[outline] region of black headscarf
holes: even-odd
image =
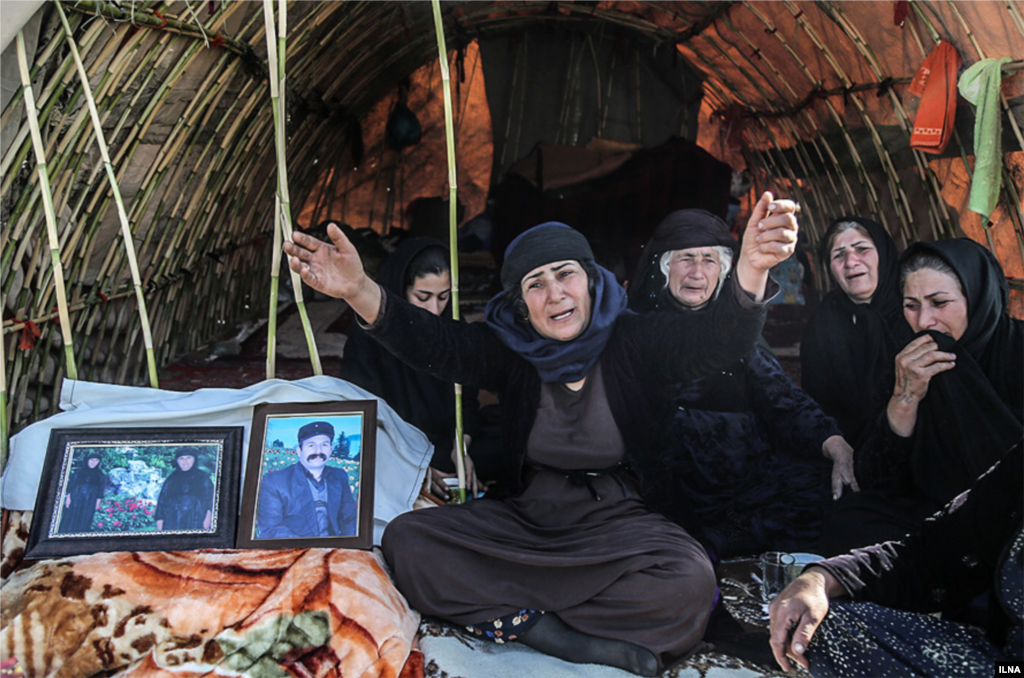
[[[200,458],[198,449],[194,447],[182,447],[175,452],[173,461],[174,469],[165,480],[161,487],[153,519],[163,522],[162,530],[202,530],[205,514],[213,509],[213,485],[208,471],[201,469],[199,464]],[[194,462],[188,471],[181,469],[178,460],[183,456],[193,456]]]
[[[434,237],[412,237],[402,241],[388,257],[379,270],[377,281],[383,287],[402,298],[406,299],[406,279],[407,271],[411,263],[420,253],[429,248],[434,247],[441,248],[447,256],[450,250],[444,243]],[[443,313],[443,317],[451,317],[451,307],[449,303]]]
[[[833,221],[820,245],[819,258],[822,268],[830,272],[830,242],[840,223],[853,221],[863,227],[868,233],[878,253],[878,283],[871,301],[865,304],[857,304],[838,286],[823,298],[805,330],[801,344],[802,386],[821,406],[826,413],[836,418],[846,438],[852,443],[859,441],[884,407],[892,392],[895,356],[909,334],[902,311],[897,248],[886,229],[875,221],[846,215]]]
[[[586,238],[567,225],[557,222],[548,222],[531,228],[512,241],[506,250],[501,277],[505,290],[491,299],[486,308],[486,323],[500,340],[534,366],[544,383],[570,383],[583,379],[599,358],[614,328],[616,319],[626,308],[626,293],[611,272],[594,263]],[[570,259],[588,263],[598,274],[593,276],[591,317],[588,325],[579,336],[567,341],[542,337],[529,322],[521,322],[511,298],[523,275],[538,267],[551,262]]]
[[[340,376],[380,397],[391,406],[402,419],[414,425],[426,434],[435,448],[431,465],[443,471],[454,470],[450,458],[454,441],[455,415],[453,385],[408,366],[367,335],[357,324],[352,323],[344,349]],[[402,299],[406,298],[406,275],[411,262],[423,251],[431,247],[440,247],[448,254],[449,250],[441,241],[430,237],[416,237],[404,240],[381,266],[377,280],[379,284]],[[472,435],[475,431],[478,405],[474,390],[464,389],[463,401],[466,433]],[[442,317],[451,317],[450,302],[442,313]]]
[[[1024,324],[1007,314],[1008,285],[999,262],[985,247],[969,239],[962,238],[915,244],[904,253],[901,263],[922,250],[937,255],[949,264],[957,274],[967,301],[968,325],[959,341],[938,332],[930,332],[942,350],[956,353],[956,367],[932,377],[925,399],[920,404],[913,435],[912,471],[915,484],[937,503],[944,503],[964,490],[1024,435]]]
[[[645,247],[629,291],[629,308],[642,313],[648,311],[682,309],[666,286],[666,279],[660,268],[660,257],[666,252],[701,247],[725,246],[733,251],[735,261],[738,244],[731,234],[727,224],[719,217],[705,210],[697,209],[685,209],[670,213],[659,224],[652,237]]]

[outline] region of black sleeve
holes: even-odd
[[[884,409],[869,427],[862,441],[855,449],[855,474],[862,489],[884,492],[888,494],[904,495],[913,492],[911,460],[913,436],[905,438],[893,432],[888,422],[887,414]]]
[[[797,386],[789,377],[775,358],[769,353],[756,347],[746,362],[748,379],[752,395],[752,406],[759,419],[771,433],[772,441],[777,447],[790,450],[809,458],[824,458],[822,448],[824,441],[833,436],[842,434],[835,420],[827,415],[808,393]]]
[[[971,489],[955,498],[941,511],[924,521],[920,530],[900,541],[893,541],[864,548],[815,564],[827,570],[841,582],[853,598],[911,611],[928,612],[955,610],[989,588],[1004,546],[1020,527],[1022,513],[1021,486],[1024,475],[1024,452],[1019,444],[977,481]]]
[[[729,277],[717,303],[706,313],[659,312],[623,317],[624,321],[633,325],[630,332],[631,350],[635,355],[658,361],[658,369],[651,372],[658,378],[669,383],[689,381],[728,367],[750,353],[759,337],[766,313],[766,302],[778,292],[778,284],[769,278],[764,301],[756,302],[740,286],[733,275]]]
[[[403,300],[381,287],[382,305],[376,321],[365,328],[367,334],[408,365],[446,381],[459,383],[468,386],[502,393],[510,366],[520,358],[499,341],[484,323],[466,323],[436,316]]]
[[[380,349],[372,339],[368,337],[363,329],[353,321],[343,351],[343,357],[340,368],[340,377],[382,398],[386,396],[381,380]]]

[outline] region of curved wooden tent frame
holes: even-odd
[[[0,437],[54,410],[61,377],[157,386],[157,367],[194,349],[242,319],[273,314],[281,238],[292,230],[291,207],[305,204],[323,169],[320,158],[340,158],[358,121],[401,79],[438,56],[430,2],[289,2],[275,33],[271,2],[190,2],[68,0],[41,5],[25,38],[25,87],[11,95],[2,113],[0,288],[6,306],[0,344]],[[458,50],[476,39],[507,35],[541,25],[576,31],[604,25],[645,50],[674,49],[704,78],[699,144],[727,164],[746,167],[759,186],[800,199],[812,245],[837,212],[858,212],[879,220],[903,243],[965,233],[997,252],[1011,280],[1019,316],[1024,275],[1024,135],[1021,131],[1024,93],[1024,14],[1018,1],[914,0],[902,27],[892,26],[892,3],[787,0],[783,2],[440,2],[441,37]],[[949,154],[935,157],[908,148],[915,99],[905,91],[918,65],[940,39],[955,44],[966,65],[988,57],[1009,56],[1000,103],[1005,129],[1000,205],[987,224],[966,208],[974,148],[956,133]],[[306,331],[314,372],[321,369],[308,321]],[[266,374],[275,374],[271,347]]]

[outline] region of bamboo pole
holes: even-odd
[[[273,235],[272,263],[270,273],[270,290],[268,320],[266,371],[266,379],[274,379],[276,372],[276,340],[278,305],[279,281],[279,272],[281,263],[282,237],[282,231],[281,227],[274,227]],[[279,197],[275,196],[275,222],[279,217],[281,210]]]
[[[95,101],[93,98],[89,81],[61,3],[57,2],[55,6],[64,29],[67,42],[75,61],[82,84],[92,121],[97,142],[117,208],[125,250],[129,263],[137,300],[138,311],[148,367],[150,385],[154,388],[158,388],[157,372],[149,319],[141,282],[131,229],[118,184],[108,151]]]
[[[79,12],[133,25],[163,30],[172,33],[176,33],[202,42],[207,39],[200,24],[191,24],[169,16],[165,18],[148,9],[141,9],[130,13],[117,7],[115,3],[92,0],[76,0],[72,2],[65,0],[69,9]],[[232,37],[219,35],[225,49],[240,55],[246,53],[246,45]]]
[[[275,130],[275,144],[277,160],[279,211],[280,225],[283,237],[292,240],[292,225],[288,187],[286,148],[286,103],[284,98],[286,77],[286,51],[287,17],[286,0],[279,0],[278,16],[280,28],[275,45],[275,35],[272,0],[264,0],[263,4],[270,78],[270,89]],[[303,298],[301,278],[289,268],[293,285],[293,293],[310,354],[314,374],[320,376],[323,372],[319,355]]]
[[[448,57],[439,0],[432,0],[434,23],[438,47],[438,56],[441,73],[444,98],[446,144],[449,190],[449,240],[451,267],[451,292],[452,318],[457,321],[460,317],[459,294],[459,268],[457,230],[458,225],[457,212],[457,176],[452,101],[450,87]],[[458,451],[456,458],[457,473],[459,482],[459,499],[462,504],[466,502],[466,471],[462,403],[462,385],[457,382],[454,386],[456,423],[455,440]]]
[[[60,251],[60,245],[57,233],[57,220],[54,212],[46,160],[28,68],[23,32],[19,31],[16,38],[17,57],[23,89],[23,100],[30,128],[31,136],[36,155],[39,185],[44,207],[53,273],[57,291],[57,299],[67,372],[70,378],[77,379],[77,369],[74,353],[72,330],[69,314]]]

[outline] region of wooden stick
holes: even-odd
[[[432,0],[435,31],[437,37],[439,60],[444,98],[446,144],[449,190],[449,239],[451,270],[451,293],[452,316],[455,321],[460,319],[459,296],[458,224],[457,211],[457,175],[454,130],[451,92],[449,78],[448,55],[439,0]],[[462,386],[457,382],[454,386],[456,423],[455,434],[455,442],[458,452],[456,459],[460,503],[466,503],[466,470],[462,404]]]
[[[121,225],[121,231],[135,289],[141,328],[149,371],[150,386],[158,388],[157,372],[149,319],[141,282],[131,229],[112,164],[110,159],[99,116],[86,72],[61,3],[57,2],[55,6],[64,29],[66,38],[81,79],[94,129],[96,140],[105,168]]]
[[[279,222],[283,237],[291,241],[292,225],[288,187],[286,148],[286,112],[284,95],[286,39],[286,0],[279,0],[278,16],[280,24],[280,34],[275,41],[272,0],[264,0],[264,20],[268,52],[268,60],[270,76],[270,88],[275,131],[275,146],[277,158],[277,174],[278,196],[280,200]],[[303,299],[301,278],[289,268],[293,285],[293,292],[310,355],[314,374],[319,376],[323,373],[320,359],[305,305]]]
[[[57,234],[57,220],[54,212],[46,161],[28,68],[23,33],[19,31],[16,38],[17,57],[23,89],[23,99],[29,123],[32,141],[36,156],[40,190],[43,201],[53,274],[56,286],[59,315],[68,375],[73,379],[77,379],[77,369],[74,353],[72,330],[68,309],[59,241]]]

